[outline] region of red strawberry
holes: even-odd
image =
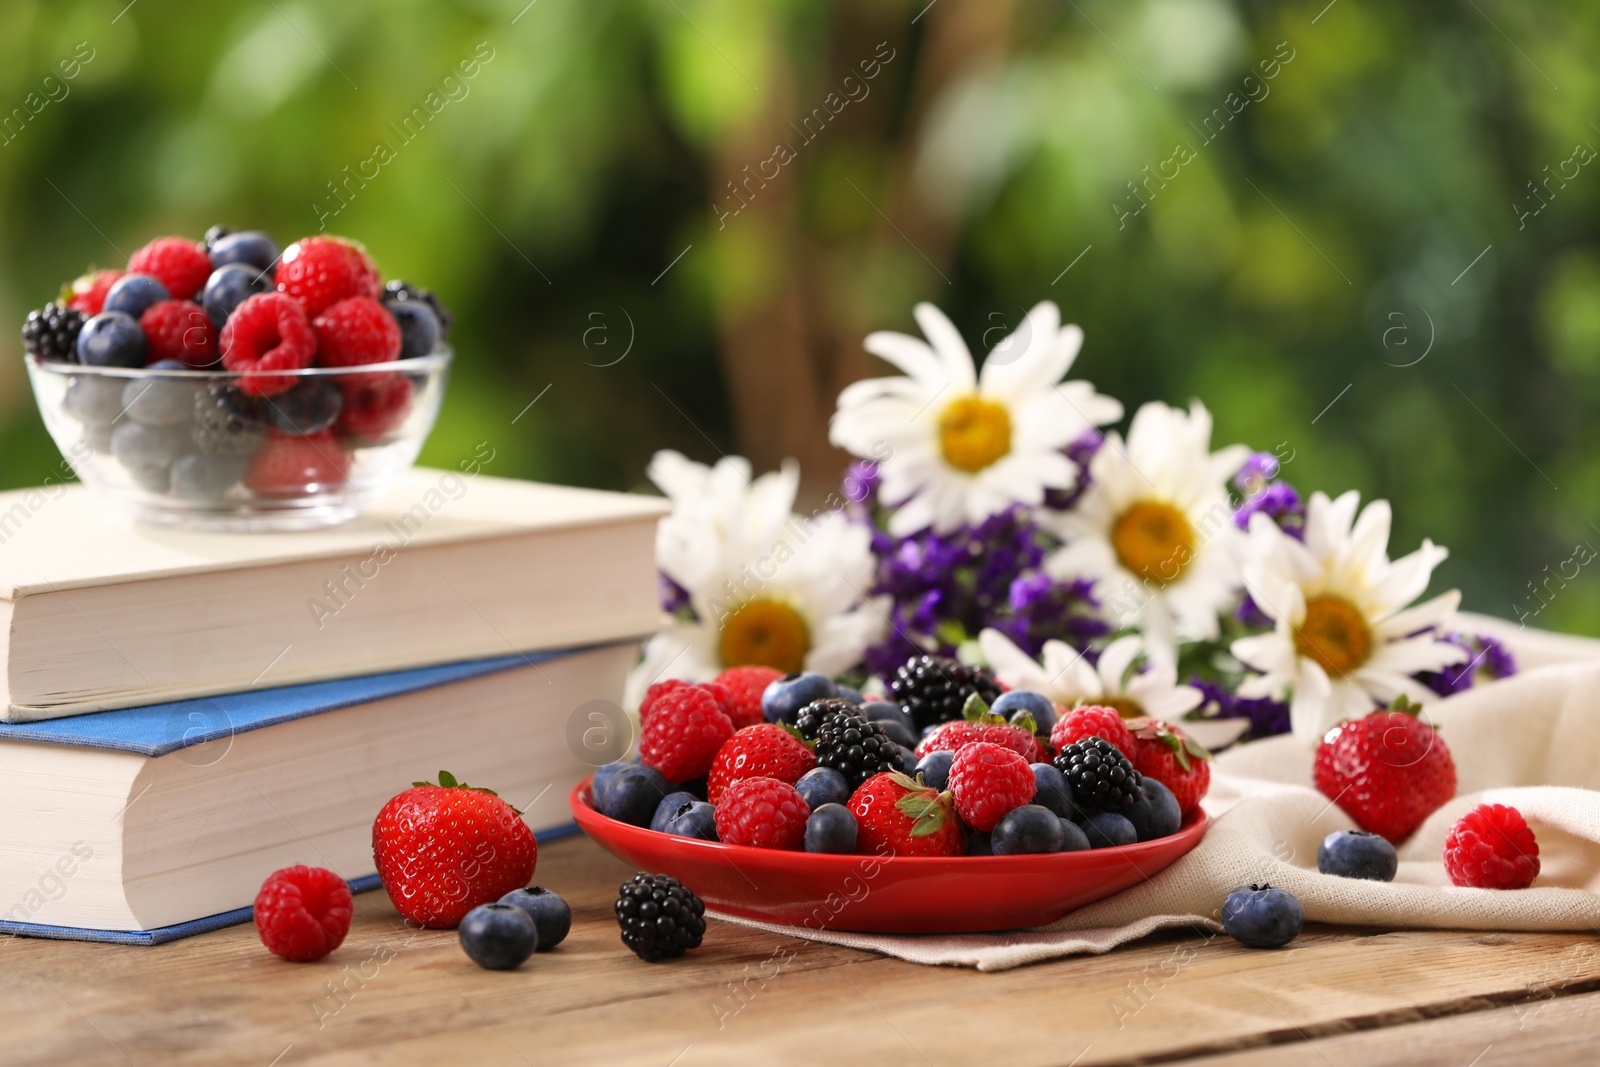
[[[1181,811],[1185,816],[1196,808],[1209,789],[1211,753],[1173,724],[1156,719],[1135,719],[1126,721],[1131,733],[1133,751],[1124,750],[1139,773],[1163,783],[1174,795]]]
[[[768,667],[751,665],[731,668],[723,671],[715,680],[730,697],[726,710],[737,727],[761,723],[764,719],[761,704],[762,695],[767,685],[784,675],[781,671]]]
[[[415,389],[411,379],[401,373],[367,373],[341,376],[338,383],[344,400],[337,425],[348,435],[370,438],[379,437],[397,428],[410,412]]]
[[[492,791],[459,783],[448,772],[440,771],[438,786],[424,781],[392,798],[380,811],[373,825],[373,849],[379,878],[401,916],[427,928],[453,928],[472,909],[529,884],[536,866],[537,846],[534,835],[515,809]]]
[[[269,431],[251,462],[244,479],[246,486],[258,495],[266,497],[292,497],[335,490],[346,483],[351,458],[330,429],[306,436],[292,435],[274,429]]]
[[[754,777],[768,777],[793,785],[804,774],[817,766],[813,751],[793,734],[778,724],[760,723],[739,730],[723,744],[716,754],[709,772],[706,800],[717,805],[724,791],[735,782]]]
[[[1049,758],[1036,736],[1024,728],[1001,721],[979,723],[958,720],[941,724],[920,741],[914,752],[919,759],[931,752],[940,751],[958,752],[970,744],[984,742],[1001,745],[1018,753],[1029,763],[1044,762]]]
[[[376,300],[382,293],[381,279],[371,259],[358,244],[334,237],[314,236],[297,241],[284,250],[276,270],[275,278],[277,290],[295,299],[309,318],[314,318],[335,303],[350,297],[366,297]]]
[[[69,306],[91,317],[101,313],[109,289],[124,276],[124,271],[101,269],[81,276],[72,283],[67,294],[67,302]]]
[[[1129,728],[1115,708],[1097,705],[1084,705],[1072,709],[1059,718],[1050,735],[1051,745],[1057,749],[1092,736],[1100,736],[1111,743],[1132,760],[1136,743]]]
[[[643,763],[654,768],[670,782],[679,784],[693,780],[707,774],[720,747],[734,733],[731,721],[720,709],[718,700],[703,687],[691,686],[672,690],[659,696],[653,704],[650,714],[641,731],[640,756]]]
[[[1530,886],[1540,871],[1539,849],[1533,833],[1520,812],[1513,808],[1496,804],[1482,804],[1465,814],[1454,824],[1444,843],[1443,860],[1452,881],[1457,886],[1500,889],[1520,889]]]
[[[884,772],[867,779],[850,798],[848,806],[858,823],[857,852],[915,856],[954,856],[963,854],[965,849],[964,831],[954,810],[951,794],[933,791],[900,772]]]
[[[806,824],[811,811],[805,800],[791,784],[766,777],[751,777],[730,784],[716,808],[715,819],[719,841],[760,848],[795,850],[803,846]]]
[[[172,299],[187,300],[199,293],[212,271],[209,256],[201,245],[182,237],[163,237],[154,239],[138,250],[130,257],[128,273],[150,275],[162,283]]]
[[[980,741],[967,744],[957,752],[949,772],[948,784],[957,812],[968,825],[980,831],[992,831],[1004,815],[1017,807],[1031,802],[1036,792],[1036,780],[1027,760],[1012,749],[1002,745]]]
[[[1366,717],[1342,723],[1327,732],[1316,751],[1313,778],[1319,791],[1334,801],[1363,828],[1381,835],[1396,845],[1406,839],[1431,814],[1455,795],[1457,779],[1454,763],[1441,735],[1417,717],[1420,707],[1402,696],[1390,709],[1376,711]]]

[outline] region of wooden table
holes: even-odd
[[[622,948],[610,909],[617,885],[633,872],[582,838],[543,848],[537,881],[564,894],[574,907],[575,927],[565,944],[510,974],[479,970],[460,952],[455,934],[405,927],[381,891],[359,896],[351,933],[339,951],[320,964],[290,965],[268,955],[249,924],[152,949],[16,939],[0,942],[0,1062],[7,1064],[433,1064],[636,1064],[654,1067],[798,1063],[927,1065],[1296,1064],[1304,1067],[1418,1064],[1480,1067],[1600,1064],[1600,940],[1595,935],[1402,932],[1312,927],[1286,951],[1262,952],[1188,932],[1153,937],[1101,957],[1078,957],[994,974],[921,966],[713,922],[704,947],[679,962],[645,965]]]

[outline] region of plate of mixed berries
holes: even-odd
[[[1210,782],[1209,754],[1174,724],[1146,718],[1125,719],[1109,706],[1058,707],[1037,692],[1003,691],[987,670],[925,655],[900,668],[885,699],[873,700],[822,675],[740,666],[703,685],[674,679],[654,684],[641,702],[639,759],[609,764],[574,789],[569,801],[579,827],[606,849],[637,867],[676,877],[714,909],[743,917],[836,930],[919,933],[992,931],[1041,925],[1153,876],[1198,844],[1208,824],[1200,803]]]
[[[94,270],[66,286],[58,299],[29,314],[21,330],[30,378],[47,427],[79,479],[127,503],[145,520],[252,529],[317,525],[349,518],[414,462],[436,416],[451,358],[446,342],[451,318],[432,293],[395,278],[385,282],[369,254],[356,242],[317,234],[282,248],[267,233],[214,228],[200,242],[180,237],[157,237],[131,255],[126,270]]]

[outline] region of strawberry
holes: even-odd
[[[734,732],[731,720],[721,711],[719,699],[703,686],[689,686],[671,690],[658,696],[642,726],[639,752],[643,763],[655,769],[674,785],[688,782],[707,774],[718,751]]]
[[[1174,794],[1182,814],[1186,815],[1198,807],[1209,788],[1211,753],[1173,724],[1161,720],[1141,718],[1127,721],[1125,729],[1131,730],[1132,752],[1124,750],[1140,774],[1161,782]]]
[[[754,777],[769,777],[793,786],[803,774],[816,767],[816,757],[807,745],[782,725],[762,723],[740,729],[720,747],[709,770],[706,799],[713,804],[718,804],[724,791],[735,782]]]
[[[911,856],[961,856],[965,849],[964,832],[954,810],[950,792],[939,793],[897,771],[875,774],[856,789],[847,806],[858,822],[857,852]]]
[[[64,295],[69,306],[91,317],[101,313],[107,295],[112,285],[124,276],[124,271],[102,269],[85,274],[70,284]]]
[[[763,666],[751,665],[726,669],[714,680],[728,695],[729,701],[724,710],[729,714],[736,728],[756,724],[764,721],[761,703],[763,693],[769,684],[783,676],[781,671]]]
[[[1314,766],[1315,786],[1338,805],[1364,829],[1377,833],[1396,845],[1405,839],[1432,813],[1454,796],[1457,782],[1454,762],[1441,736],[1417,716],[1421,708],[1403,696],[1389,707],[1329,729],[1316,751]]]
[[[1009,811],[1033,801],[1036,791],[1036,780],[1033,771],[1023,756],[1003,745],[979,741],[964,746],[956,755],[950,768],[948,782],[956,810],[964,822],[976,830],[990,832]]]
[[[957,751],[974,742],[988,742],[1009,748],[1021,755],[1030,763],[1046,761],[1051,757],[1035,733],[1035,722],[1030,714],[1021,711],[1008,722],[1003,716],[990,712],[987,703],[977,694],[971,694],[963,707],[963,719],[940,724],[917,744],[915,755],[919,758],[936,751]]]
[[[1084,705],[1072,709],[1059,718],[1050,735],[1050,744],[1057,749],[1092,736],[1099,736],[1108,741],[1132,760],[1134,756],[1135,742],[1129,727],[1114,708],[1097,705]]]
[[[253,458],[244,478],[246,486],[258,495],[265,497],[286,497],[315,492],[330,492],[344,486],[352,459],[330,429],[306,436],[287,434],[272,428]]]
[[[529,884],[538,858],[536,840],[518,811],[490,790],[459,783],[450,773],[441,770],[438,785],[422,781],[391,799],[380,811],[373,825],[373,849],[379,878],[401,916],[427,928],[454,928],[470,910]]]

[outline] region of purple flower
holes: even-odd
[[[1089,467],[1093,458],[1104,442],[1104,436],[1096,430],[1091,429],[1084,432],[1065,449],[1064,453],[1077,469],[1077,479],[1072,489],[1047,489],[1044,498],[1044,506],[1053,510],[1071,510],[1091,482]]]
[[[658,598],[663,611],[675,615],[681,611],[690,607],[690,596],[686,590],[663,572],[658,572]]]
[[[1290,732],[1289,704],[1268,698],[1244,699],[1237,696],[1219,683],[1206,680],[1196,675],[1189,678],[1188,684],[1201,690],[1205,698],[1199,709],[1208,718],[1234,718],[1243,717],[1249,719],[1252,728],[1243,736],[1248,739],[1257,739]]]
[[[1264,612],[1248,593],[1245,593],[1239,606],[1235,612],[1235,618],[1246,627],[1252,629],[1269,629],[1274,627],[1274,620]]]
[[[1306,510],[1299,493],[1288,483],[1276,482],[1262,486],[1239,507],[1234,516],[1236,525],[1241,529],[1248,529],[1251,517],[1257,513],[1267,514],[1286,534],[1303,541]]]
[[[1046,640],[1062,640],[1083,650],[1095,639],[1111,633],[1111,626],[1096,614],[1101,602],[1093,595],[1093,582],[1087,579],[1060,582],[1036,572],[1021,576],[1012,582],[1008,596],[1009,616],[995,621],[994,626],[1029,656],[1038,657]]]
[[[1274,454],[1263,452],[1257,452],[1252,454],[1234,475],[1232,481],[1235,487],[1248,495],[1253,495],[1263,486],[1277,477],[1279,470],[1279,462]]]
[[[1477,681],[1498,680],[1515,674],[1517,670],[1514,657],[1504,644],[1492,637],[1459,633],[1442,634],[1441,640],[1461,648],[1471,657],[1465,663],[1449,666],[1438,672],[1419,672],[1416,679],[1440,696],[1449,696],[1473,687]]]

